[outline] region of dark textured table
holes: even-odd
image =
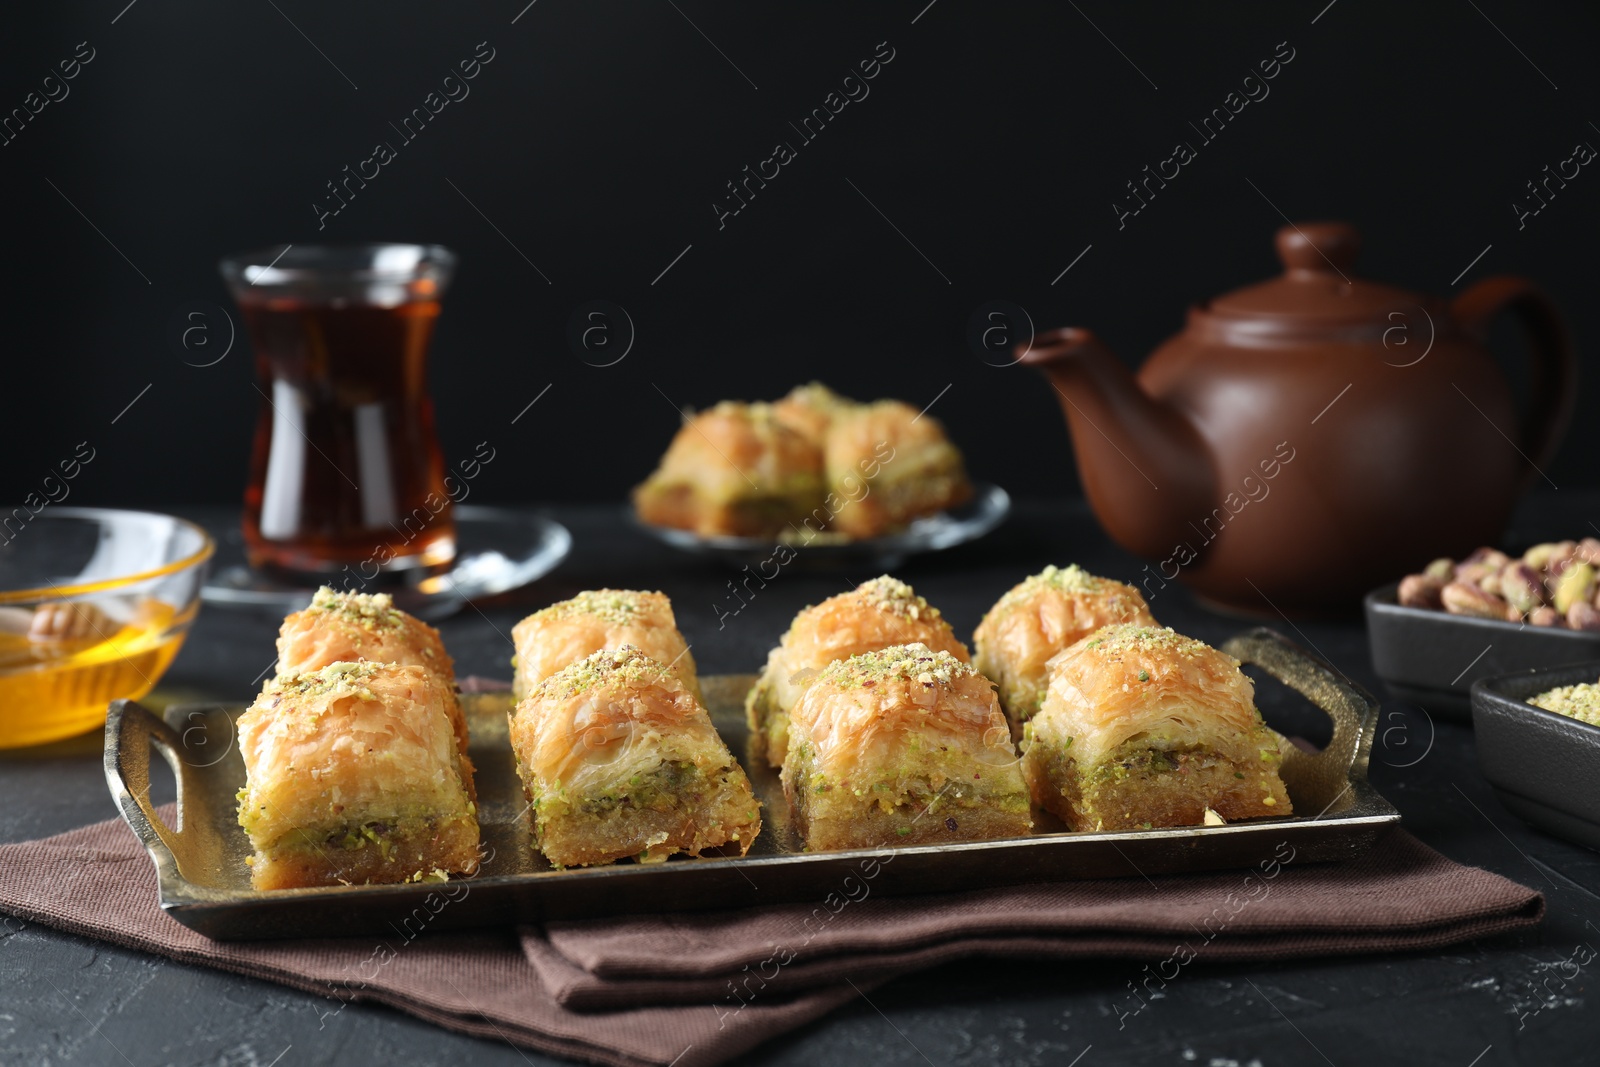
[[[1596,965],[1562,968],[1580,946],[1600,946],[1600,856],[1530,829],[1504,810],[1478,772],[1470,728],[1388,700],[1373,755],[1372,778],[1418,837],[1458,861],[1490,869],[1545,892],[1550,914],[1538,930],[1434,952],[1263,965],[1207,965],[1203,956],[1134,1018],[1117,1018],[1139,965],[1120,961],[963,963],[904,978],[796,1033],[776,1039],[745,1060],[757,1064],[1196,1064],[1224,1067],[1288,1064],[1554,1065],[1595,1062],[1600,1028],[1587,1001]],[[230,1067],[555,1062],[535,1053],[452,1034],[394,1011],[355,1004],[324,1023],[321,999],[262,982],[188,966],[9,920],[0,931],[0,1060],[4,1064],[204,1064]],[[628,527],[614,508],[554,509],[574,534],[574,551],[562,569],[511,599],[470,609],[441,625],[460,672],[508,677],[509,628],[526,611],[596,585],[659,588],[668,593],[703,673],[755,671],[796,610],[873,575],[808,573],[791,566],[737,609],[725,569],[677,555]],[[897,572],[943,610],[965,637],[1000,591],[1046,563],[1075,561],[1099,573],[1131,580],[1140,566],[1108,543],[1081,505],[1023,505],[1006,525],[983,542],[912,561]],[[115,814],[101,772],[98,734],[38,749],[0,754],[0,840],[46,836]],[[246,700],[271,657],[275,620],[207,607],[155,698]],[[1277,626],[1376,692],[1361,624],[1351,621]],[[1572,534],[1600,513],[1600,499],[1563,492],[1525,505],[1509,544]],[[1245,625],[1204,610],[1174,584],[1156,595],[1151,608],[1164,623],[1212,643]],[[225,532],[231,520],[217,511],[193,516]],[[1314,737],[1315,722],[1289,724]],[[1262,693],[1271,718],[1277,695]]]

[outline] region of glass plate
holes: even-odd
[[[769,538],[726,536],[703,536],[690,531],[646,524],[629,509],[634,524],[660,541],[684,551],[721,560],[737,568],[771,559],[780,544],[795,550],[794,563],[832,569],[867,564],[879,569],[892,569],[912,555],[945,549],[986,536],[1004,520],[1011,507],[1009,495],[997,485],[976,483],[972,499],[962,506],[916,520],[903,530],[883,537],[857,540],[829,540],[826,534],[817,535],[809,544],[800,537],[779,542]]]
[[[556,568],[570,552],[572,537],[564,526],[546,517],[511,510],[474,506],[459,506],[454,512],[458,550],[452,569],[414,586],[381,590],[392,593],[397,607],[421,618],[435,620],[450,616],[470,601],[508,592],[534,582]],[[285,614],[305,608],[319,583],[312,578],[305,584],[275,579],[238,564],[218,569],[201,591],[203,602],[224,607],[255,608]]]

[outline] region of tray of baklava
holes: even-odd
[[[756,674],[700,676],[664,594],[601,588],[543,608],[515,625],[512,684],[457,679],[439,633],[378,595],[324,589],[280,628],[276,671],[249,707],[178,705],[159,717],[132,701],[117,701],[108,715],[105,762],[113,798],[157,866],[160,905],[176,920],[217,939],[330,936],[501,926],[553,919],[746,907],[915,894],[1074,879],[1140,877],[1269,864],[1341,861],[1364,852],[1400,817],[1365,778],[1378,704],[1330,666],[1268,629],[1249,630],[1215,648],[1159,625],[1136,588],[1071,567],[1050,567],[1005,591],[977,627],[970,650],[936,607],[887,574],[799,612]],[[1248,668],[1282,683],[1331,720],[1331,739],[1320,749],[1278,733],[1261,717]],[[177,778],[176,812],[149,801],[152,748]]]

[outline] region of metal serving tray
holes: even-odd
[[[251,849],[236,821],[236,795],[246,776],[233,739],[238,707],[192,706],[168,708],[165,722],[133,701],[113,703],[107,722],[105,764],[109,786],[125,819],[149,851],[159,874],[159,904],[176,920],[214,939],[243,939],[383,934],[421,914],[431,930],[499,926],[549,919],[732,908],[822,899],[871,866],[877,893],[914,894],[1033,882],[1164,874],[1257,865],[1288,842],[1298,862],[1337,861],[1363,853],[1401,817],[1367,782],[1368,756],[1379,708],[1371,696],[1271,630],[1257,629],[1234,638],[1222,648],[1302,693],[1334,721],[1332,741],[1317,755],[1286,744],[1282,772],[1296,815],[1224,825],[1125,832],[1068,832],[1049,815],[1037,812],[1034,835],[991,841],[893,848],[893,864],[878,864],[878,849],[806,853],[789,825],[778,774],[751,756],[742,704],[753,675],[711,676],[701,679],[713,722],[747,770],[763,808],[763,830],[745,858],[679,857],[652,866],[629,862],[584,869],[554,870],[532,846],[530,817],[507,742],[508,693],[466,695],[486,860],[477,876],[445,883],[258,891],[250,888],[245,860]],[[148,799],[151,745],[170,765],[178,782],[178,826],[163,824]]]

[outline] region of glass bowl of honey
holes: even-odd
[[[197,613],[206,566],[216,547],[208,532],[191,522],[155,513],[46,505],[36,511],[22,506],[0,514],[0,749],[35,745],[83,733],[103,723],[110,701],[148,694],[174,659]]]

